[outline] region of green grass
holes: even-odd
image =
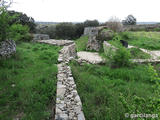
[[[134,59],[150,59],[151,57],[151,55],[147,53],[144,52],[138,48],[130,48],[129,50],[131,54],[131,58]]]
[[[131,54],[131,58],[134,59],[150,59],[151,58],[150,54],[144,52],[138,48],[131,48],[127,49],[129,50]],[[118,48],[121,47],[122,47],[122,45],[119,40],[112,40],[108,41],[109,43]]]
[[[22,120],[38,120],[51,119],[51,112],[53,112],[52,106],[53,108],[55,104],[56,90],[56,81],[57,68],[56,63],[57,65],[58,52],[60,49],[60,47],[45,45],[47,44],[41,44],[35,43],[37,44],[29,43],[22,43],[18,45],[17,46],[17,50],[16,54],[12,57],[6,60],[0,60],[0,119],[5,120],[11,120],[16,117],[20,115]]]
[[[150,81],[150,76],[147,70],[147,66],[143,65],[135,66],[131,68],[120,68],[112,69],[106,66],[94,65],[88,65],[86,64],[82,66],[75,62],[72,62],[71,65],[72,70],[80,97],[82,101],[83,109],[86,119],[87,120],[128,120],[125,116],[124,117],[125,113],[147,113],[148,111],[147,102],[149,98],[150,97],[154,96],[153,91],[152,84]],[[145,102],[142,102],[144,98]]]
[[[142,48],[143,48],[151,50],[160,50],[160,32],[128,32],[128,40],[129,44]]]
[[[75,41],[77,47],[77,51],[86,51],[86,47],[88,42],[88,36],[83,36],[81,37]]]

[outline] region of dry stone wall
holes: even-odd
[[[37,42],[44,43],[54,45],[64,46],[59,52],[59,56],[58,61],[60,63],[56,66],[58,66],[57,83],[57,88],[56,105],[55,116],[55,120],[85,120],[85,118],[82,109],[82,103],[76,89],[76,85],[73,78],[70,66],[68,64],[70,60],[75,58],[77,57],[76,46],[74,42],[73,41],[63,40],[40,40]]]
[[[49,35],[45,34],[34,34],[33,37],[33,41],[40,40],[49,40],[49,38],[50,40]]]
[[[77,55],[76,50],[76,46],[74,42],[73,44],[66,46],[65,45],[61,51],[60,49],[60,52],[58,60],[59,61],[58,68],[58,72],[57,79],[58,77],[57,87],[57,91],[56,106],[56,110],[55,119],[58,120],[85,120],[85,118],[82,109],[82,104],[79,96],[76,89],[76,85],[73,78],[70,66],[67,65],[69,61],[69,60],[74,59]]]

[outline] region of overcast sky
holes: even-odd
[[[112,16],[116,16],[120,19],[123,20],[127,15],[131,14],[136,17],[138,22],[149,22],[153,21],[160,22],[160,0],[12,0],[14,1],[14,3],[10,9],[25,13],[29,16],[33,17],[36,21],[42,21],[63,22],[82,22],[86,20],[87,19],[91,20],[96,19],[101,22],[105,22],[106,21]]]

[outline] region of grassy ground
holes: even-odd
[[[11,58],[7,60],[0,60],[0,119],[5,120],[11,120],[11,119],[20,117],[23,120],[38,120],[51,119],[51,115],[52,107],[54,107],[55,102],[56,90],[56,81],[57,67],[56,65],[58,56],[58,52],[60,49],[59,47],[46,45],[47,44],[41,44],[35,43],[37,44],[29,43],[22,43],[18,45],[17,46],[17,51],[16,55]]]
[[[129,44],[142,48],[148,49],[151,50],[160,50],[160,32],[128,32],[128,37],[129,35],[128,40]]]
[[[151,55],[147,53],[144,52],[138,48],[130,48],[129,50],[131,54],[131,58],[134,59],[150,59],[151,57]]]
[[[120,68],[112,69],[106,66],[92,65],[86,65],[88,64],[81,66],[76,63],[77,62],[72,62],[71,65],[72,71],[74,76],[78,91],[82,101],[84,114],[85,114],[86,120],[126,120],[128,119],[124,117],[125,113],[138,113],[147,113],[147,102],[149,98],[150,97],[154,96],[153,92],[153,88],[151,87],[152,83],[150,81],[150,76],[147,70],[147,66],[143,65],[135,66],[131,68]]]
[[[81,37],[75,41],[77,47],[77,51],[86,51],[86,47],[88,40],[88,36],[83,36]]]

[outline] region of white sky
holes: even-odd
[[[127,15],[132,14],[136,17],[138,22],[143,21],[143,22],[147,21],[151,22],[155,21],[159,22],[160,20],[160,0],[12,0],[15,2],[10,9],[25,13],[29,16],[33,17],[36,21],[42,21],[63,22],[82,22],[86,20],[87,19],[91,20],[96,19],[101,22],[104,22],[108,20],[111,16],[115,16],[123,20]]]

